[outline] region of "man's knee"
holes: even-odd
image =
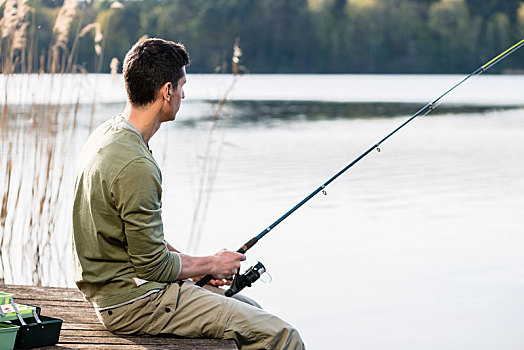
[[[242,302],[248,304],[257,308],[262,309],[262,307],[254,300],[250,298],[243,295],[237,294],[232,297],[233,298]]]
[[[292,326],[288,324],[282,328],[276,338],[278,341],[274,349],[280,349],[299,350],[306,349],[303,342],[297,329]]]
[[[260,309],[262,309],[262,308],[257,302],[250,298],[241,294],[236,294],[231,297],[231,298],[235,299],[247,304],[251,305]],[[211,285],[205,285],[204,288],[214,293],[224,296],[226,290],[221,288],[216,287]],[[192,283],[194,282],[190,282],[188,283]]]

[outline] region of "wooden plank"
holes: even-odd
[[[52,300],[38,299],[39,305],[43,308],[45,306],[58,306],[72,308],[78,308],[93,309],[91,305],[84,301],[59,300]],[[15,295],[15,301],[18,303],[29,303],[37,299],[33,298],[22,298]]]
[[[70,342],[75,342],[79,339],[84,339],[89,340],[89,342],[96,338],[95,342],[106,344],[126,344],[131,343],[145,345],[163,344],[173,342],[177,344],[185,344],[189,345],[200,344],[221,343],[225,342],[223,340],[209,339],[195,339],[183,338],[172,336],[158,336],[160,337],[146,336],[118,335],[102,330],[62,330],[61,335],[61,342],[65,343]]]
[[[121,349],[125,350],[146,349],[175,349],[184,350],[196,348],[206,350],[233,350],[238,348],[233,340],[203,339],[193,339],[161,336],[157,337],[147,336],[137,336],[117,335],[106,330],[100,323],[91,305],[85,299],[79,290],[70,288],[22,286],[4,285],[0,284],[0,290],[14,294],[16,303],[37,305],[41,307],[43,315],[59,318],[64,321],[58,344],[53,347],[46,347],[41,349],[91,349],[112,350]]]
[[[207,350],[238,350],[238,348],[233,341],[221,341],[220,344],[211,343],[191,344],[166,343],[159,345],[154,344],[148,345],[135,345],[107,344],[96,344],[76,343],[61,344],[60,347],[49,347],[39,348],[43,350],[72,349],[102,350],[165,350],[186,350],[190,349]]]
[[[116,338],[114,337],[123,338],[135,337],[137,336],[116,335],[104,329],[100,330],[101,329],[73,329],[75,330],[67,329],[62,329],[61,335],[65,337],[99,337],[106,338],[111,337]]]
[[[60,339],[60,344],[76,343],[89,344],[109,344],[130,345],[158,345],[174,343],[173,344],[195,347],[206,344],[210,345],[214,344],[216,345],[235,342],[231,340],[201,339],[174,338],[158,337],[145,337],[131,336],[125,337],[121,336],[107,337],[99,337],[95,336],[91,337],[84,337],[80,336],[76,337],[70,336],[72,337],[65,337]]]
[[[74,323],[64,323],[62,326],[62,330],[92,330],[94,331],[99,330],[106,331],[105,327],[99,323],[95,324]]]
[[[42,300],[62,300],[66,299],[71,301],[72,300],[78,301],[87,302],[80,291],[76,289],[70,288],[45,287],[23,286],[5,285],[1,287],[4,289],[8,289],[9,293],[13,293],[18,298],[26,298]]]

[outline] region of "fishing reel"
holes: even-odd
[[[237,273],[234,278],[230,287],[225,293],[225,297],[230,297],[238,293],[246,287],[251,287],[252,284],[259,279],[262,274],[266,272],[264,265],[260,262],[256,262],[258,263],[251,267],[243,274]]]

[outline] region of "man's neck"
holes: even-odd
[[[121,115],[135,127],[140,133],[146,145],[148,145],[149,141],[153,135],[157,132],[160,127],[161,122],[159,117],[160,107],[162,106],[157,103],[153,103],[152,105],[142,108],[137,108],[128,103],[125,109]]]

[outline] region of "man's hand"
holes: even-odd
[[[246,260],[246,255],[235,252],[229,251],[225,249],[221,250],[212,256],[215,258],[215,262],[213,265],[213,269],[210,274],[216,279],[222,280],[225,279],[232,279],[233,275],[237,273],[237,272],[240,267],[240,261]]]
[[[225,280],[227,279],[219,280],[213,279],[209,281],[208,284],[217,287],[219,287],[227,285],[228,286],[232,284],[232,280]],[[196,283],[197,282],[205,276],[201,276],[197,277],[191,278],[192,281]]]
[[[209,274],[215,278],[215,285],[218,286],[231,284],[223,280],[231,279],[238,270],[240,266],[240,262],[246,259],[245,255],[223,249],[211,256],[199,257],[193,257],[182,253],[178,253],[181,259],[182,265],[182,269],[177,279],[182,280],[188,278],[192,278]],[[175,251],[171,246],[170,250]]]

